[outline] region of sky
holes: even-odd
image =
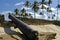
[[[27,9],[24,5],[23,7],[23,5],[26,0],[0,0],[0,14],[4,14],[5,15],[5,19],[8,20],[8,14],[9,12],[14,13],[14,9],[17,8],[20,10],[25,7]],[[58,4],[58,0],[52,0],[53,3],[51,5],[51,9],[52,9],[54,14],[56,14],[56,9],[57,11],[56,6]],[[46,17],[47,19],[46,11],[44,15],[45,16],[43,16],[36,14],[37,18],[40,18],[38,17],[42,18]],[[32,8],[28,8],[30,13],[34,14],[32,13],[35,13],[30,9]],[[34,0],[28,0],[32,3],[33,3]],[[39,2],[42,0],[37,0]],[[45,0],[47,1],[49,0]],[[49,13],[48,15],[50,15]],[[48,6],[48,5],[47,4],[47,6]],[[41,11],[41,10],[40,9],[40,11]],[[59,13],[59,15],[60,15],[60,14]],[[55,17],[55,19],[56,19],[56,18]],[[59,19],[60,21],[60,18]]]

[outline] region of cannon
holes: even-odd
[[[15,24],[18,29],[19,27],[19,29],[28,39],[29,40],[38,40],[38,32],[37,31],[32,29],[25,23],[17,18],[11,14],[9,14],[9,19],[11,19],[14,24]]]

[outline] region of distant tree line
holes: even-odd
[[[47,14],[50,13],[51,13],[51,15],[53,16],[48,16],[48,18],[54,19],[54,18],[56,15],[54,14],[52,15],[53,10],[52,12],[51,8],[52,0],[47,0],[49,1],[43,0],[41,0],[39,3],[37,0],[33,0],[35,1],[32,3],[28,0],[26,0],[26,2],[24,4],[25,7],[29,8],[30,6],[34,12],[34,18],[36,18],[36,14],[40,8],[41,10],[42,8],[42,12],[39,13],[39,15],[44,15],[44,13],[43,9],[46,9],[47,10]],[[29,12],[28,14],[28,9],[27,10],[24,8],[19,11],[17,7],[15,10],[14,10],[16,15],[23,16],[23,17],[26,16],[30,16],[32,18],[31,14]],[[58,3],[56,7],[57,9],[57,15],[56,19],[58,18],[58,10],[60,7],[59,0],[58,1]],[[44,5],[48,5],[49,7],[46,8]],[[42,5],[41,9],[40,7],[39,9],[39,5]],[[27,11],[27,12],[26,13],[26,11]],[[20,13],[20,14],[19,15],[19,13]]]

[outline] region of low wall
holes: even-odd
[[[56,33],[48,32],[41,32],[40,35],[39,40],[51,40],[55,39]]]
[[[52,21],[40,19],[29,19],[25,18],[21,18],[19,19],[26,23],[30,25],[39,25],[50,24],[55,24],[60,25],[60,21]]]

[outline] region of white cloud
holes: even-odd
[[[23,6],[21,9],[25,8],[27,10],[32,8],[28,8]]]
[[[55,16],[54,19],[56,19],[57,15],[56,11],[58,9],[51,7],[51,9],[53,11],[52,14],[50,13],[47,14],[47,10],[46,9],[43,9],[44,12],[44,15],[43,16],[36,13],[36,17],[37,19],[48,19],[48,16],[53,16],[55,14]],[[30,12],[34,18],[34,13]],[[42,7],[42,5],[39,5],[39,8],[41,8]],[[47,8],[50,6],[44,5]],[[39,9],[40,12],[42,11],[42,9]],[[59,14],[59,17],[60,17],[60,14]],[[55,11],[55,12],[54,12]],[[60,13],[60,12],[59,13]],[[52,20],[52,19],[51,20]]]
[[[31,14],[34,15],[34,13],[32,12],[26,12]]]
[[[48,18],[47,14],[44,14],[45,18],[43,19],[47,19]]]
[[[57,10],[55,8],[51,8],[52,11]]]
[[[42,15],[40,15],[37,13],[35,13],[36,17],[36,19],[47,19],[47,15],[46,14]],[[32,16],[34,19],[34,13],[32,12],[27,12],[33,15]]]
[[[35,14],[37,19],[42,19],[43,17],[43,16],[36,13],[37,14]]]
[[[12,13],[12,11],[4,11],[0,13],[3,14],[5,15],[9,13]]]
[[[36,14],[36,19],[47,19],[48,17],[46,14],[42,15],[40,15],[36,13],[35,16]]]
[[[48,7],[48,6],[44,4],[43,4],[47,9]]]
[[[16,3],[15,6],[18,6],[24,4],[24,2],[18,2],[20,3]]]
[[[51,7],[52,12],[53,11],[57,9],[56,8]],[[43,5],[43,6],[47,8],[50,7],[44,4]],[[42,7],[42,4],[37,7],[41,8]]]
[[[48,6],[44,4],[43,5],[44,7],[48,8]],[[42,7],[42,4],[37,7],[41,8]]]
[[[60,13],[58,13],[58,17],[60,18]]]

